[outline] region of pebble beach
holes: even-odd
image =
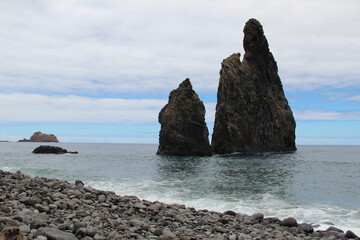
[[[40,177],[33,177],[19,172],[13,173],[0,170],[0,240],[14,239],[61,240],[73,240],[80,239],[84,240],[117,239],[179,239],[183,240],[200,239],[232,240],[243,239],[343,239],[347,238],[360,239],[353,232],[331,227],[324,231],[320,231],[308,223],[299,223],[290,216],[286,219],[266,218],[260,213],[246,215],[229,210],[224,212],[217,212],[205,210],[198,210],[182,204],[167,204],[155,201],[142,200],[135,196],[120,196],[111,191],[98,190],[84,184],[80,179],[72,183],[65,181]]]

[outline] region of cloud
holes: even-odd
[[[168,101],[164,99],[131,99],[109,98],[93,98],[70,95],[66,96],[49,96],[34,94],[0,94],[0,109],[2,109],[0,116],[0,123],[94,123],[117,124],[157,124],[159,112]],[[208,121],[213,121],[215,113],[215,103],[205,103],[207,111],[207,117]]]
[[[48,96],[33,94],[0,94],[0,106],[2,110],[0,116],[1,122],[6,123],[87,123],[124,123],[128,124],[151,123],[157,122],[157,117],[158,113],[167,101],[156,99],[117,99],[93,98],[74,96]]]
[[[354,121],[352,120],[359,121],[360,119],[360,111],[348,111],[344,112],[334,111],[330,111],[315,109],[309,109],[305,110],[301,110],[303,111],[296,110],[292,111],[294,112],[295,119],[298,121]]]
[[[93,1],[46,1],[1,1],[0,6],[0,50],[2,54],[0,61],[0,88],[3,93],[25,93],[124,97],[165,95],[187,76],[191,79],[195,88],[201,93],[211,93],[215,95],[218,81],[221,61],[235,51],[243,53],[242,44],[242,29],[246,21],[252,17],[258,18],[262,23],[272,51],[278,63],[281,77],[288,90],[317,89],[323,87],[359,86],[357,79],[359,72],[360,31],[350,23],[360,22],[360,4],[356,1],[349,1],[345,4],[341,1],[303,1],[296,3],[285,1],[238,1],[232,0],[220,1],[164,1],[152,0],[120,1],[108,0],[99,2]]]
[[[353,101],[358,102],[359,101],[360,103],[360,95],[355,95],[357,96],[353,96],[346,99],[348,101]]]

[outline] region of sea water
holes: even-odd
[[[70,151],[79,151],[77,155],[68,154],[62,155],[39,155],[31,153],[40,143],[0,143],[0,169],[14,172],[19,170],[33,176],[56,178],[73,182],[78,179],[93,187],[105,190],[111,190],[121,195],[136,195],[140,198],[153,201],[157,200],[168,203],[182,203],[197,209],[206,209],[218,211],[233,210],[241,213],[250,214],[261,212],[267,217],[277,217],[281,219],[292,216],[301,222],[320,224],[320,229],[326,229],[331,223],[344,230],[351,230],[360,236],[360,146],[298,146],[296,153],[282,154],[234,154],[223,156],[201,157],[168,157],[156,155],[157,145],[146,144],[107,144],[85,143],[55,143],[50,145],[63,147]]]

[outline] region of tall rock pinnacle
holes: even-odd
[[[205,108],[203,103],[193,89],[189,79],[185,79],[176,90],[171,91],[168,102],[162,109],[159,114],[159,122],[161,126],[159,141],[159,146],[157,154],[162,155],[193,156],[208,156],[212,154],[212,151],[210,146],[208,137],[209,133],[205,121]]]
[[[284,93],[283,88],[278,72],[277,64],[269,50],[269,46],[263,31],[262,25],[255,19],[250,19],[246,24],[244,28],[244,36],[243,45],[245,52],[243,62],[240,61],[240,54],[234,54],[223,60],[220,73],[214,130],[212,138],[212,148],[214,153],[223,154],[236,152],[247,153],[276,152],[290,152],[296,150],[295,141],[295,129],[296,125],[294,117]]]

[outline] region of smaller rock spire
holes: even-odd
[[[162,109],[159,114],[159,122],[161,126],[159,141],[159,145],[157,153],[159,155],[197,156],[207,156],[211,155],[211,149],[208,137],[208,129],[205,122],[205,108],[203,103],[193,89],[190,80],[187,78],[181,83],[177,89],[171,91],[168,102]]]

